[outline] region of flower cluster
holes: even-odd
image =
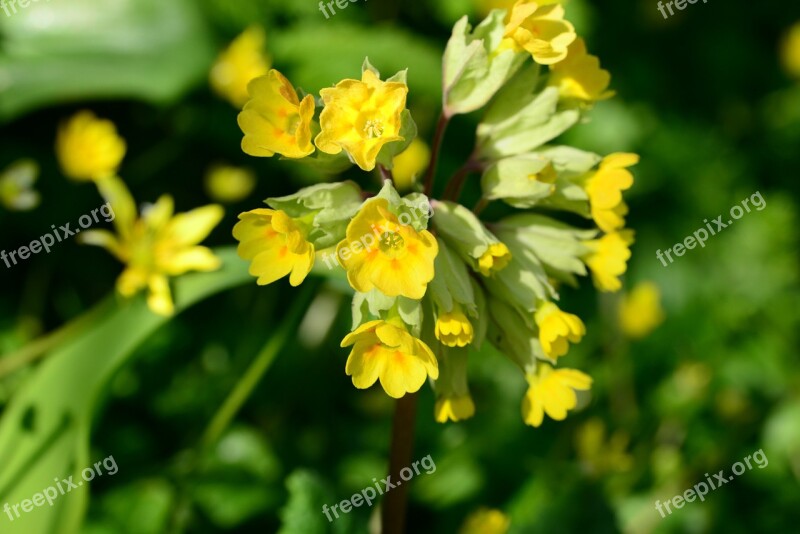
[[[464,420],[476,412],[468,383],[468,356],[489,343],[519,367],[529,386],[521,405],[524,422],[539,427],[545,415],[560,421],[579,404],[577,392],[590,390],[592,379],[581,371],[559,367],[571,345],[580,342],[587,330],[579,317],[559,309],[559,283],[577,284],[577,276],[591,275],[599,291],[618,291],[629,257],[633,234],[624,228],[627,207],[621,195],[634,184],[629,168],[639,160],[634,154],[598,155],[553,142],[585,117],[595,101],[611,97],[610,76],[588,52],[559,3],[520,0],[509,10],[496,8],[474,29],[464,16],[455,26],[443,58],[443,108],[431,154],[425,152],[407,104],[408,88],[405,70],[385,80],[367,59],[359,79],[346,79],[320,91],[318,99],[297,89],[276,69],[249,82],[249,98],[237,120],[244,134],[242,149],[251,156],[280,156],[321,166],[334,175],[354,164],[364,171],[379,169],[384,180],[379,193],[364,191],[352,181],[313,185],[288,196],[266,199],[267,207],[241,214],[232,234],[239,242],[239,255],[250,262],[250,272],[263,285],[287,276],[294,287],[313,271],[315,260],[333,253],[353,290],[353,330],[341,343],[351,349],[344,370],[357,388],[367,388],[379,381],[388,395],[396,398],[418,391],[428,378],[436,391],[435,419],[440,422]],[[437,154],[450,117],[483,109],[473,153],[440,194],[434,197]],[[403,187],[397,185],[392,171],[407,149],[415,153],[409,160],[432,160],[424,182],[413,193],[399,194],[409,186],[407,165],[403,163]],[[472,210],[459,203],[463,183],[473,173],[481,174],[482,199]],[[492,221],[479,218],[485,206],[495,200],[505,203],[507,216]],[[553,217],[560,210],[586,218],[585,228],[574,227]],[[424,202],[434,215],[414,209]]]

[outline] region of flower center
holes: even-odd
[[[384,128],[381,121],[376,119],[370,119],[365,122],[363,130],[367,135],[369,139],[377,138],[383,136]]]
[[[397,251],[403,248],[404,244],[404,240],[402,236],[397,233],[390,231],[386,231],[381,236],[379,240],[379,249],[384,253],[388,253],[392,251]]]

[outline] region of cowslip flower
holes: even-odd
[[[341,343],[341,347],[353,346],[346,363],[346,374],[351,377],[355,387],[361,389],[370,388],[378,379],[388,395],[394,398],[401,398],[407,393],[413,393],[419,390],[427,378],[437,379],[439,374],[437,360],[428,346],[411,335],[401,323],[375,320],[363,324],[345,337]]]
[[[307,240],[307,229],[301,221],[290,218],[284,211],[260,208],[239,215],[240,220],[233,228],[233,237],[240,242],[237,251],[240,257],[252,262],[249,269],[251,275],[258,277],[257,285],[269,284],[287,275],[292,286],[300,285],[313,267],[315,250],[314,245]]]
[[[511,522],[509,517],[499,510],[485,508],[481,508],[470,514],[458,534],[506,534],[510,527]]]
[[[468,419],[474,416],[475,410],[474,402],[470,393],[459,395],[441,396],[436,399],[434,410],[434,416],[436,421],[440,423],[445,423],[449,421],[456,422]]]
[[[644,338],[664,321],[664,312],[661,306],[661,293],[657,285],[651,282],[642,282],[634,287],[632,291],[622,299],[619,310],[619,319],[622,332],[627,336],[634,339]]]
[[[56,153],[63,173],[70,179],[81,181],[98,180],[115,174],[126,152],[126,143],[117,133],[114,123],[109,120],[99,119],[90,111],[83,110],[79,112],[59,127],[56,143]]]
[[[510,19],[505,29],[504,39],[501,45],[501,49],[525,50],[531,54],[535,62],[544,65],[551,65],[563,60],[567,57],[568,47],[577,37],[574,27],[570,22],[564,19],[565,11],[560,4],[542,5],[532,0],[519,0],[512,8]]]
[[[251,156],[270,157],[279,154],[288,158],[302,158],[314,152],[314,147],[311,141],[311,128],[315,107],[314,96],[306,95],[301,102],[294,87],[279,71],[273,69],[266,75],[252,80],[248,87],[251,98],[245,105],[243,110],[238,116],[238,123],[244,134],[241,146],[243,151]]]
[[[578,316],[564,312],[551,302],[546,302],[539,307],[534,315],[535,321],[539,329],[539,340],[546,355],[553,360],[565,355],[569,349],[569,343],[579,343],[586,332],[585,325]]]
[[[561,421],[565,419],[568,411],[574,409],[577,404],[577,396],[575,391],[586,391],[591,388],[592,378],[576,369],[555,369],[549,365],[541,363],[537,367],[536,372],[528,373],[526,377],[529,386],[522,403],[522,415],[526,424],[537,428],[542,424],[545,413],[553,420]]]
[[[416,183],[418,178],[427,168],[430,162],[431,152],[427,144],[418,138],[413,140],[407,149],[393,158],[393,162],[392,175],[394,184],[398,191],[406,191],[411,190]]]
[[[506,245],[502,243],[496,243],[490,245],[478,260],[478,269],[482,275],[488,277],[505,268],[511,260],[512,256]]]
[[[436,321],[435,328],[435,335],[437,339],[445,345],[451,347],[464,347],[472,342],[474,334],[474,330],[472,325],[459,304],[454,303],[453,308],[450,312],[444,312],[440,313]]]
[[[256,183],[256,177],[252,170],[244,168],[227,165],[214,165],[208,169],[205,179],[205,188],[210,197],[216,201],[223,203],[232,203],[237,202],[247,197],[255,187]]]
[[[611,79],[610,73],[600,67],[599,57],[588,54],[584,40],[578,37],[568,48],[567,57],[562,61],[550,66],[551,73],[547,84],[557,87],[562,98],[567,99],[575,99],[590,102],[608,99],[613,96],[615,92],[607,90]]]
[[[258,26],[251,26],[234,39],[228,47],[220,53],[210,72],[210,84],[212,88],[218,95],[232,103],[236,108],[240,108],[248,101],[248,83],[252,80],[267,73],[271,62],[264,52],[266,37],[264,30]]]
[[[389,211],[387,199],[377,198],[365,203],[359,212],[347,226],[345,239],[340,242],[337,248],[337,257],[342,267],[346,270],[349,283],[357,291],[364,293],[376,288],[384,294],[391,297],[400,295],[417,300],[424,296],[427,286],[434,276],[434,261],[438,253],[438,242],[428,230],[417,232],[412,226],[400,224],[396,215]]]
[[[627,168],[637,164],[639,160],[639,155],[628,153],[616,153],[603,158],[598,170],[588,176],[584,186],[589,198],[592,217],[600,228],[605,232],[611,232],[623,227],[625,222],[624,217],[627,213],[627,206],[623,200],[622,192],[632,187],[634,180],[633,176]]]
[[[393,81],[382,81],[371,69],[364,69],[361,80],[345,79],[332,88],[327,88],[320,91],[324,105],[320,118],[321,131],[315,140],[316,146],[323,152],[330,154],[339,154],[344,150],[351,159],[355,163],[363,170],[370,171],[375,168],[377,156],[385,144],[405,139],[400,135],[403,111],[405,110],[408,87],[405,83]]]
[[[781,49],[781,58],[785,71],[793,77],[800,78],[800,22],[797,22],[789,29],[783,41]]]
[[[98,183],[101,192],[115,212],[114,224],[117,231],[117,236],[106,230],[89,230],[81,233],[79,239],[85,244],[104,247],[127,266],[117,281],[117,289],[124,297],[130,297],[143,289],[148,288],[147,304],[153,312],[162,315],[171,315],[175,310],[169,286],[169,277],[183,274],[190,271],[208,272],[218,269],[222,263],[209,248],[198,245],[222,219],[224,212],[219,205],[210,205],[175,215],[173,200],[169,195],[163,195],[137,219],[135,204],[123,182],[118,177],[110,177]]]
[[[627,270],[627,260],[631,257],[630,246],[634,241],[632,230],[625,230],[607,234],[598,239],[582,242],[592,251],[582,258],[591,271],[595,286],[602,292],[616,292],[622,287],[619,277]]]

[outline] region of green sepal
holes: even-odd
[[[477,260],[488,250],[489,246],[500,242],[494,235],[489,232],[473,212],[461,205],[450,201],[433,201],[432,205],[435,211],[435,215],[432,220],[436,229],[445,240],[474,270],[478,269]]]
[[[433,214],[431,205],[427,196],[420,193],[411,193],[405,197],[401,197],[390,180],[386,179],[380,192],[374,198],[382,198],[388,201],[389,210],[398,217],[400,223],[409,225],[417,232],[427,229],[429,221]]]
[[[513,257],[505,268],[495,273],[493,277],[485,279],[485,283],[490,292],[511,304],[520,310],[531,314],[535,311],[537,300],[557,297],[557,293],[550,283],[545,270],[539,259],[530,251],[517,245],[517,243],[506,243]]]
[[[486,336],[489,322],[489,312],[486,297],[483,288],[479,285],[475,279],[471,277],[470,280],[475,298],[476,308],[475,320],[473,324],[474,333],[472,345],[477,349],[480,350]]]
[[[404,138],[401,140],[385,144],[381,149],[376,159],[377,163],[390,171],[393,167],[393,162],[395,157],[407,149],[410,144],[418,136],[418,129],[409,109],[405,109],[402,113],[401,120],[401,126],[399,135]]]
[[[506,10],[493,10],[485,20],[472,31],[466,16],[459,20],[455,25],[443,57],[444,113],[448,116],[472,112],[486,105],[498,91],[514,74],[527,58],[527,54],[518,53],[509,49],[496,54],[504,33]]]
[[[514,308],[501,300],[489,296],[488,305],[490,320],[487,332],[487,337],[490,343],[515,363],[524,371],[535,369],[538,359],[544,359],[545,355],[538,338],[538,333],[533,325]]]
[[[452,311],[455,303],[460,304],[473,318],[478,314],[472,280],[465,264],[443,239],[437,238],[439,252],[434,263],[435,278],[428,284],[428,291],[433,302],[438,310],[446,313]]]
[[[554,184],[540,181],[534,178],[549,166],[551,161],[536,154],[526,154],[518,156],[505,158],[490,165],[482,176],[482,184],[483,196],[490,201],[500,199],[514,207],[523,209],[535,206],[538,202],[552,194],[556,188]]]
[[[374,67],[369,60],[369,58],[365,57],[364,61],[362,64],[362,75],[364,74],[363,73],[369,70],[370,71],[374,74],[380,79],[380,73],[377,68]]]

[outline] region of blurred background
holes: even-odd
[[[491,348],[470,358],[470,379],[477,415],[464,423],[441,425],[433,421],[433,393],[421,390],[414,459],[430,454],[438,469],[413,481],[409,514],[410,532],[456,532],[479,509],[498,509],[494,523],[510,522],[509,532],[796,532],[800,517],[799,220],[800,150],[800,5],[789,2],[699,2],[665,20],[652,0],[625,2],[568,0],[566,14],[611,75],[617,98],[597,104],[590,121],[569,131],[563,142],[603,154],[628,150],[640,154],[627,224],[638,234],[622,294],[600,297],[587,281],[578,289],[564,289],[562,307],[585,319],[588,336],[570,352],[570,365],[595,377],[591,404],[559,424],[549,420],[538,430],[523,425],[519,406],[526,384],[515,368]],[[2,186],[0,249],[12,250],[101,205],[95,187],[63,178],[53,150],[58,124],[83,108],[114,121],[129,147],[120,172],[138,202],[152,202],[163,193],[173,194],[178,212],[225,200],[227,215],[206,243],[230,246],[237,213],[258,207],[261,201],[325,179],[312,170],[243,154],[236,106],[209,82],[217,57],[247,28],[262,28],[269,62],[309,94],[358,73],[365,55],[385,76],[408,67],[409,108],[428,143],[439,110],[441,55],[453,23],[466,13],[475,24],[490,8],[510,2],[483,0],[357,1],[327,20],[313,0],[114,0],[52,0],[0,15],[0,172],[21,159],[34,159],[41,171],[32,188],[40,198],[35,208],[18,210],[19,190]],[[330,525],[320,510],[366,487],[386,471],[393,403],[379,388],[357,391],[343,372],[347,351],[337,346],[350,327],[349,296],[341,282],[318,280],[311,293],[291,288],[285,280],[261,289],[248,279],[158,326],[102,387],[92,406],[91,461],[114,454],[120,472],[94,481],[82,531],[92,534],[186,532],[366,532],[376,508],[359,508]],[[10,269],[0,263],[0,360],[87,311],[111,293],[122,266],[104,251],[67,241]],[[258,352],[281,328],[288,328],[288,342],[218,445],[198,458],[192,455],[210,419]],[[767,208],[753,212],[665,268],[655,256],[758,191]],[[654,507],[761,449],[770,461],[662,520]],[[456,118],[445,141],[440,176],[447,176],[469,155],[479,114]],[[33,363],[0,375],[0,411],[38,368]],[[298,322],[283,322],[288,310],[312,302]],[[234,176],[210,178],[218,165],[244,168]],[[350,170],[345,177],[376,186],[379,178]],[[466,185],[467,206],[479,196],[477,178]],[[70,390],[39,392],[50,403]],[[86,356],[101,362],[113,339],[107,347]],[[488,525],[470,532],[504,532]]]

